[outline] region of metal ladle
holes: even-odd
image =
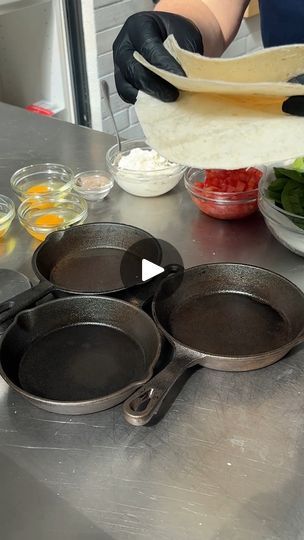
[[[109,86],[107,82],[105,80],[101,80],[101,88],[104,98],[106,107],[108,112],[111,117],[112,120],[115,133],[118,147],[118,151],[121,152],[121,141],[118,130],[113,113],[110,102],[109,90]]]

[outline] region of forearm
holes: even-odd
[[[193,21],[195,25],[199,28],[203,38],[205,55],[209,56],[220,56],[235,36],[238,30],[243,14],[250,0],[160,0],[154,8],[158,11],[165,11],[181,15]]]

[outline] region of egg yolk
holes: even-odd
[[[45,193],[49,191],[49,190],[48,186],[44,185],[35,185],[26,190],[26,193],[29,194],[34,194]]]
[[[49,215],[40,216],[36,219],[35,223],[37,226],[48,227],[52,227],[60,225],[64,223],[64,219],[60,216],[56,214],[47,214]]]

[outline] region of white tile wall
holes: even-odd
[[[94,0],[95,14],[95,18],[98,61],[98,72],[99,78],[104,78],[109,83],[111,104],[113,109],[118,127],[122,135],[127,138],[142,137],[142,132],[140,127],[133,107],[121,100],[116,91],[113,72],[112,44],[126,19],[131,15],[139,11],[152,10],[154,5],[152,0]],[[101,99],[102,111],[103,130],[109,133],[113,133],[113,126],[103,104],[103,99]]]
[[[249,19],[244,19],[239,30],[238,34],[234,40],[228,48],[223,55],[223,57],[232,57],[239,56],[259,49],[263,47],[262,42],[260,28],[260,19],[258,15]]]
[[[128,16],[139,11],[154,9],[152,0],[94,0],[97,47],[98,55],[98,70],[99,78],[105,78],[110,86],[111,103],[121,135],[128,138],[142,137],[142,132],[137,119],[134,107],[130,106],[120,99],[116,91],[115,87],[113,71],[112,44]],[[250,19],[244,20],[238,33],[235,39],[223,56],[230,57],[242,55],[262,47],[259,17],[254,17]],[[103,130],[109,133],[113,133],[113,129],[111,121],[104,107],[103,100],[101,100],[102,108]]]

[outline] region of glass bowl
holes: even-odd
[[[41,241],[45,239],[47,235],[54,231],[67,228],[73,225],[78,225],[84,222],[88,213],[88,207],[86,201],[76,194],[70,194],[61,198],[27,199],[22,202],[18,209],[18,217],[21,224],[33,237]]]
[[[92,171],[88,171],[82,172],[76,175],[75,178],[74,190],[80,195],[87,200],[92,201],[99,201],[104,199],[110,192],[113,187],[114,183],[110,176],[107,172],[100,170],[94,170]]]
[[[21,201],[27,198],[38,198],[60,197],[72,190],[74,182],[74,174],[71,169],[60,164],[48,163],[44,163],[27,166],[15,172],[10,181],[12,189]]]
[[[0,238],[1,238],[7,233],[16,214],[14,202],[9,198],[3,195],[0,195]]]
[[[106,157],[107,166],[113,178],[122,189],[133,195],[143,197],[153,197],[162,195],[173,189],[180,181],[187,167],[178,164],[174,164],[165,160],[163,167],[156,170],[147,170],[147,164],[142,163],[142,168],[138,163],[138,169],[135,170],[119,167],[119,162],[121,158],[129,155],[132,150],[136,149],[140,149],[148,151],[152,151],[151,147],[143,140],[130,140],[122,142],[122,150],[119,154],[118,145],[115,145],[108,150]]]
[[[269,198],[267,193],[269,184],[275,179],[273,173],[269,173],[269,175],[260,181],[258,203],[260,211],[264,218],[266,225],[274,237],[289,250],[303,257],[304,255],[304,217],[290,213],[279,207]]]
[[[256,212],[258,208],[258,188],[241,191],[218,191],[212,188],[204,187],[204,182],[208,171],[194,168],[189,168],[185,175],[185,186],[190,195],[192,200],[201,211],[211,217],[224,220],[231,220],[244,218]],[[261,166],[253,167],[262,173],[261,180],[266,174],[266,168]],[[246,171],[250,171],[250,167]]]

